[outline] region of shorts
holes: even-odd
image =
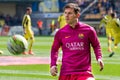
[[[116,44],[120,43],[120,35],[118,34],[117,33],[114,37],[114,44]]]
[[[32,38],[34,41],[34,36],[33,31],[26,31],[26,34],[25,32],[24,37],[28,40]]]
[[[106,29],[106,36],[109,37],[113,37],[114,33],[113,33],[112,29]]]
[[[79,73],[81,74],[76,74],[64,75],[60,75],[59,80],[95,80],[93,75],[90,73]]]

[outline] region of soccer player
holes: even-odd
[[[63,28],[66,24],[65,16],[62,14],[58,17],[58,20],[59,28]]]
[[[114,40],[114,45],[113,52],[108,56],[111,57],[114,55],[115,48],[116,49],[118,44],[120,41],[120,21],[118,17],[117,19],[117,15],[114,11],[114,13],[111,13],[111,15],[112,19],[110,24],[112,27],[113,34]]]
[[[22,24],[24,32],[24,36],[29,43],[28,53],[26,52],[22,53],[25,54],[34,54],[32,50],[32,48],[34,40],[34,34],[31,28],[31,20],[30,15],[32,12],[32,11],[31,7],[27,7],[26,9],[26,13],[23,18]]]
[[[58,72],[57,67],[57,65],[58,51],[61,45],[63,53],[62,58],[62,63],[59,78],[59,80],[95,80],[93,74],[92,75],[91,62],[91,47],[92,45],[96,58],[96,59],[100,67],[100,71],[102,71],[104,66],[102,59],[102,55],[101,50],[100,43],[97,36],[96,32],[94,28],[84,23],[78,21],[78,20],[80,16],[80,9],[78,5],[74,3],[68,3],[64,8],[64,14],[67,24],[57,32],[54,38],[54,41],[51,50],[51,57],[50,72],[52,76],[56,76]]]
[[[109,13],[105,16],[104,17],[100,22],[100,29],[103,23],[104,25],[106,30],[106,34],[108,42],[108,51],[111,52],[112,52],[112,47],[111,49],[112,43],[113,34],[112,30],[112,26],[110,25],[112,17],[111,18],[111,14],[113,11],[111,9],[107,12]]]
[[[37,22],[37,26],[39,30],[39,35],[42,35],[42,26],[43,28],[42,24],[43,26],[43,21],[42,20],[38,20]]]

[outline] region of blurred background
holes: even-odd
[[[95,75],[96,80],[120,80],[120,44],[118,47],[115,52],[115,54],[112,58],[108,57],[109,53],[107,49],[107,40],[104,27],[101,29],[99,28],[100,20],[104,17],[102,16],[106,15],[109,9],[112,9],[117,12],[117,17],[120,18],[120,0],[0,0],[0,48],[4,53],[0,55],[0,80],[57,80],[58,76],[54,77],[51,76],[49,72],[49,64],[50,59],[49,57],[53,40],[54,31],[56,31],[60,28],[58,20],[58,18],[63,12],[63,8],[65,4],[72,2],[77,3],[81,9],[81,15],[79,19],[82,22],[84,22],[94,27],[99,37],[101,44],[103,54],[103,58],[105,65],[104,69],[101,73],[99,70],[99,66],[97,64],[94,54],[92,54],[92,66],[93,72]],[[33,50],[35,53],[35,55],[14,55],[9,52],[7,48],[7,42],[10,36],[14,35],[15,34],[23,34],[22,20],[25,13],[26,7],[32,7],[33,12],[32,12],[31,16],[32,24],[32,28],[35,34],[35,42],[33,46]],[[38,23],[43,26],[38,27]],[[58,68],[60,68],[60,65],[58,65]],[[44,63],[46,61],[48,64]],[[38,62],[43,62],[41,63],[36,63]],[[28,63],[30,64],[28,66],[27,62]],[[39,29],[41,29],[40,33]],[[35,62],[34,64],[31,62]],[[62,55],[61,53],[60,56]]]
[[[24,13],[25,15],[25,10],[28,6],[32,7],[33,12],[31,16],[32,22],[32,27],[35,34],[35,36],[47,36],[51,35],[52,32],[57,28],[59,28],[58,19],[58,18],[63,12],[63,8],[65,4],[72,2],[77,3],[81,9],[81,14],[80,21],[83,22],[87,23],[94,27],[96,30],[98,35],[105,35],[105,29],[99,30],[99,23],[101,19],[102,19],[104,15],[106,15],[108,10],[111,9],[112,9],[117,12],[119,18],[120,12],[119,14],[120,8],[120,0],[0,0],[0,35],[3,36],[7,36],[15,34],[22,34],[22,20]],[[42,21],[42,30],[40,35],[39,30],[39,29],[37,25],[38,21]],[[52,31],[51,30],[51,25],[53,20],[55,25]]]

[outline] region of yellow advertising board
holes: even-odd
[[[58,12],[59,10],[58,0],[44,0],[44,1],[39,3],[39,11],[42,12]]]

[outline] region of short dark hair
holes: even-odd
[[[27,11],[33,9],[31,7],[27,7],[26,10]]]
[[[117,13],[113,12],[110,14],[112,18],[114,18],[116,14]]]
[[[65,5],[63,9],[64,11],[67,7],[68,8],[74,9],[75,14],[80,13],[80,6],[79,8],[78,4],[73,3],[69,3]]]

